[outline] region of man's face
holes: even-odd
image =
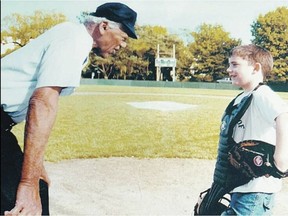
[[[92,34],[94,40],[96,43],[96,48],[93,50],[97,50],[97,54],[105,58],[116,53],[121,47],[125,48],[127,44],[126,41],[128,37],[128,35],[118,27],[110,28],[108,24],[106,26],[106,24],[102,26],[99,27],[103,29],[100,29],[101,35],[94,38]]]

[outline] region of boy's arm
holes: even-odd
[[[287,112],[279,115],[276,119],[276,145],[274,157],[275,163],[277,167],[280,171],[284,172],[288,170],[288,156],[287,158],[288,152],[288,112]]]

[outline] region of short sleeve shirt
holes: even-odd
[[[256,90],[253,94],[253,99],[251,102],[251,104],[241,119],[235,127],[233,137],[236,143],[246,140],[258,140],[266,142],[276,146],[276,119],[280,114],[284,113],[288,113],[288,105],[278,94],[273,91],[267,86],[263,85]],[[235,188],[232,192],[260,192],[273,193],[279,191],[281,188],[281,180],[273,177],[260,177],[252,180],[248,183],[242,186]]]
[[[31,40],[28,44],[1,59],[1,105],[17,124],[25,119],[30,98],[35,90],[41,87],[53,86],[64,87],[60,95],[68,95],[73,93],[75,87],[79,86],[83,64],[92,47],[93,39],[87,31],[84,25],[68,22],[64,22],[53,27],[35,39]]]

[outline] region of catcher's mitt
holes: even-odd
[[[230,196],[231,195],[227,194],[220,198],[216,204],[211,206],[209,210],[209,212],[203,212],[203,204],[205,207],[207,200],[206,198],[204,201],[205,196],[209,193],[211,189],[210,188],[200,193],[198,200],[195,206],[194,207],[194,215],[220,215],[229,207],[230,203]]]
[[[258,177],[266,175],[267,176],[273,176],[277,178],[283,178],[288,176],[288,170],[285,172],[281,172],[275,165],[273,157],[275,149],[275,146],[261,141],[253,140],[248,140],[250,141],[245,141],[235,144],[228,153],[228,159],[231,165],[238,170],[247,177],[250,178]]]

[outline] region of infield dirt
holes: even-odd
[[[50,189],[50,207],[51,215],[111,215],[187,215],[191,215],[193,207],[197,200],[200,192],[210,187],[215,160],[183,159],[166,159],[162,158],[152,159],[120,158],[102,158],[100,159],[74,160],[64,161],[57,163],[46,163],[46,167],[52,182]],[[287,201],[288,199],[288,179],[285,179],[282,191],[277,194],[274,215],[288,215]]]

